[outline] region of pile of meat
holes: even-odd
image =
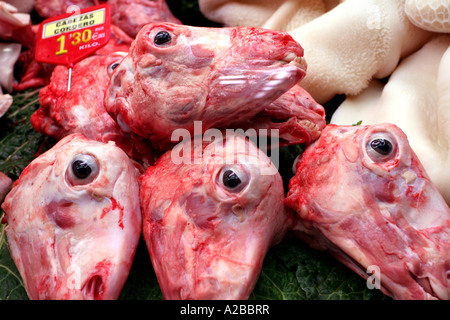
[[[258,279],[266,253],[289,234],[299,237],[317,249],[328,250],[342,262],[364,278],[368,278],[367,268],[378,266],[382,292],[396,299],[450,299],[450,209],[427,175],[403,132],[390,123],[368,126],[326,125],[325,110],[299,83],[308,71],[302,45],[286,32],[250,27],[207,28],[184,25],[172,15],[165,1],[110,0],[113,26],[110,43],[73,66],[71,86],[67,92],[68,70],[65,66],[49,66],[33,61],[33,44],[20,54],[20,64],[24,72],[20,82],[11,86],[17,91],[43,86],[39,93],[41,107],[32,115],[31,122],[36,131],[59,140],[53,147],[33,160],[8,192],[10,181],[6,181],[3,193],[8,193],[3,203],[5,230],[12,257],[19,271],[30,299],[117,299],[128,276],[139,238],[143,235],[164,299],[248,299]],[[305,151],[297,159],[288,190],[284,190],[275,155],[283,146],[301,145]],[[36,0],[33,7],[43,18],[70,11],[69,2],[57,1],[53,4]],[[69,1],[80,8],[96,5],[102,1]],[[9,40],[21,42],[15,27],[10,26]],[[1,4],[11,16],[19,11],[8,5]],[[33,34],[34,27],[29,23],[21,26]],[[28,201],[32,193],[35,203]]]

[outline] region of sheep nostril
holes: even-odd
[[[103,282],[102,278],[98,275],[95,275],[89,279],[86,283],[83,289],[83,292],[86,299],[91,300],[101,300],[103,296],[104,289],[103,286]]]

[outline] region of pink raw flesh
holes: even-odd
[[[72,72],[72,82],[71,89],[67,93],[67,86],[68,68],[64,66],[57,66],[53,72],[50,84],[41,90],[39,95],[41,106],[31,117],[31,122],[36,131],[59,140],[67,135],[75,133],[81,133],[87,138],[103,142],[113,141],[120,147],[133,159],[147,166],[154,162],[154,152],[149,142],[132,133],[124,132],[105,110],[103,103],[104,91],[112,73],[123,59],[126,53],[113,53],[106,55],[97,55],[86,58],[75,65]]]
[[[118,26],[130,36],[134,38],[142,27],[147,24],[155,22],[167,22],[181,24],[181,23],[171,12],[165,0],[108,0],[107,4],[111,7],[112,14],[111,19],[112,23]]]
[[[213,128],[228,128],[240,124],[257,123],[280,130],[286,140],[286,144],[306,143],[317,138],[318,134],[325,124],[323,107],[319,105],[301,88],[288,93],[289,97],[276,103],[272,103],[285,93],[304,77],[306,69],[302,47],[287,33],[249,27],[229,28],[210,28],[186,26],[167,23],[154,23],[145,26],[141,29],[131,47],[128,55],[114,73],[105,94],[105,107],[115,120],[137,134],[149,139],[156,148],[165,151],[172,147],[171,135],[175,129],[184,128],[193,134],[195,121],[201,121],[203,131]],[[276,119],[286,124],[282,126],[266,119]],[[258,116],[267,118],[263,121],[257,121]]]
[[[396,126],[386,123],[372,126],[343,126],[329,125],[324,129],[320,138],[306,149],[297,163],[295,176],[291,179],[285,204],[296,213],[296,220],[290,228],[301,238],[309,242],[311,246],[320,249],[327,249],[341,261],[363,277],[368,278],[367,270],[371,265],[380,268],[381,291],[397,299],[450,299],[450,209],[430,180],[408,142],[406,135]]]
[[[8,177],[8,176],[1,172],[0,173],[0,201],[2,200],[9,191],[12,185],[12,179]]]
[[[80,134],[71,134],[59,141],[55,146],[32,161],[24,170],[3,202],[2,207],[5,213],[5,231],[12,258],[23,280],[25,288],[30,299],[53,299],[57,300],[70,299],[117,299],[128,276],[142,229],[142,219],[140,210],[138,177],[140,173],[124,152],[112,143],[107,144],[87,139]],[[76,164],[80,161],[87,164],[90,171],[79,171]]]
[[[282,240],[285,233],[287,217],[283,205],[284,193],[281,177],[269,158],[252,143],[241,136],[227,136],[222,146],[222,141],[202,145],[201,141],[198,149],[191,151],[202,153],[203,159],[197,163],[184,162],[177,164],[173,161],[171,151],[165,154],[141,176],[141,199],[143,214],[143,234],[163,295],[165,299],[247,299],[256,284],[267,249]],[[241,182],[230,184],[225,178],[231,171],[238,176]],[[262,174],[264,170],[275,169],[268,174]],[[184,141],[181,145],[185,147],[191,144]],[[232,161],[225,161],[225,153],[228,157]]]

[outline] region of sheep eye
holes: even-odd
[[[111,70],[115,70],[115,67],[116,69],[119,64],[119,62],[116,62],[114,63],[110,66]]]
[[[237,173],[232,170],[228,169],[223,174],[223,178],[222,178],[224,186],[225,186],[230,189],[233,189],[240,185],[242,182],[238,176]]]
[[[157,32],[154,38],[154,43],[157,45],[162,45],[167,43],[171,41],[172,38],[169,32],[165,31],[160,31],[158,32]]]
[[[92,173],[92,169],[89,163],[85,162],[81,160],[77,160],[72,163],[72,170],[75,176],[80,179],[86,179]]]
[[[395,157],[396,151],[395,153],[396,146],[395,141],[390,138],[392,137],[387,137],[384,135],[378,135],[369,140],[366,146],[367,153],[371,160],[377,163],[385,162]]]
[[[68,177],[68,181],[73,185],[78,185],[87,184],[91,182],[98,176],[99,170],[97,160],[93,156],[89,155],[85,155],[81,154],[83,155],[78,155],[73,159],[69,168]]]
[[[248,171],[244,167],[240,165],[233,165],[231,166],[227,166],[222,169],[216,179],[216,182],[220,185],[225,189],[230,192],[236,193],[242,190],[249,184],[250,178]]]
[[[370,147],[375,151],[381,155],[388,155],[392,152],[393,148],[393,147],[392,143],[388,140],[386,139],[378,138],[371,141],[370,142]]]
[[[120,62],[120,61],[116,62],[115,62],[109,65],[107,69],[108,74],[111,78],[111,76],[115,69],[119,66]]]

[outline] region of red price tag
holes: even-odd
[[[110,7],[105,4],[84,9],[74,13],[69,13],[44,20],[40,25],[38,33],[35,54],[35,60],[42,62],[64,65],[71,67],[77,62],[90,55],[103,46],[107,44],[110,38],[110,30],[111,18]]]

